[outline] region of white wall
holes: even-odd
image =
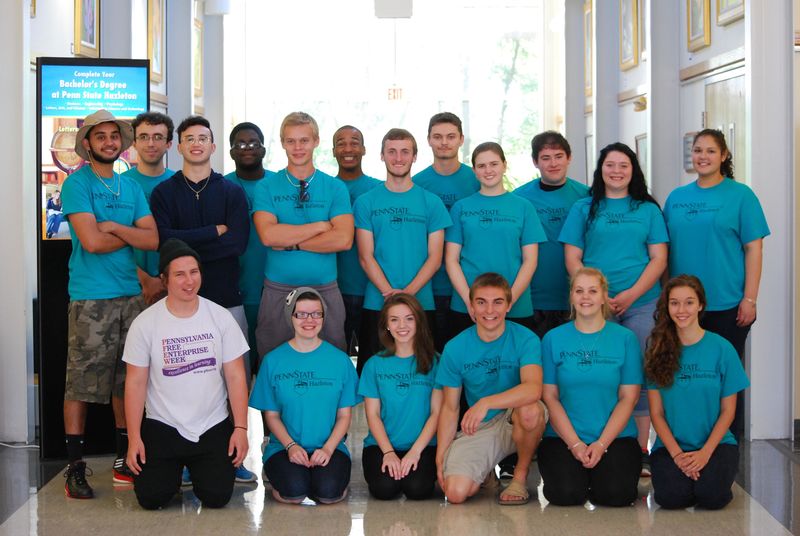
[[[0,294],[3,298],[3,305],[0,309],[0,360],[3,372],[0,376],[0,440],[21,442],[32,439],[31,415],[32,403],[32,305],[29,292],[36,271],[30,269],[34,257],[33,242],[35,220],[33,207],[35,176],[35,123],[30,115],[29,17],[29,8],[27,2],[14,2],[5,6],[0,21],[0,48],[6,52],[6,79],[0,91],[3,101],[16,104],[5,107],[6,128],[0,131],[0,143],[6,156],[4,164],[5,172],[4,195],[8,201],[0,213],[0,227],[4,228],[2,246],[6,261],[0,269]]]

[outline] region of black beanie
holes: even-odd
[[[163,243],[159,251],[160,256],[158,268],[160,274],[164,274],[170,262],[175,259],[180,257],[189,256],[194,257],[200,265],[200,258],[198,253],[187,244],[181,240],[173,238],[170,238]]]

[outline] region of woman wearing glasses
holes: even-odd
[[[372,497],[390,501],[402,493],[409,499],[418,500],[429,498],[433,492],[436,479],[435,440],[439,410],[442,402],[442,391],[434,382],[438,360],[433,340],[424,311],[418,300],[410,294],[400,293],[387,298],[380,313],[378,326],[380,342],[385,349],[367,361],[360,377],[359,394],[364,397],[369,433],[365,439],[362,459],[364,475]]]
[[[346,497],[352,463],[344,439],[351,421],[351,409],[358,401],[356,371],[347,355],[319,337],[324,321],[326,306],[320,294],[310,287],[301,287],[290,292],[285,301],[284,315],[294,331],[294,337],[267,354],[262,363],[250,400],[250,406],[266,412],[266,419],[271,435],[263,456],[265,471],[273,488],[272,495],[279,502],[298,504],[308,497],[323,505],[337,502]]]

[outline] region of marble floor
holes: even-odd
[[[84,501],[66,499],[63,489],[64,462],[41,462],[37,451],[0,447],[0,535],[161,534],[231,534],[390,535],[395,536],[441,534],[453,535],[602,534],[692,534],[757,535],[800,534],[800,465],[800,457],[789,442],[759,441],[747,443],[742,451],[742,466],[732,503],[722,511],[662,511],[653,503],[649,479],[640,480],[640,498],[632,508],[573,507],[569,508],[549,506],[543,498],[525,506],[501,507],[495,503],[495,492],[486,490],[463,505],[449,505],[441,495],[424,502],[399,501],[383,502],[370,499],[360,471],[360,444],[367,428],[360,407],[356,414],[348,445],[354,454],[353,475],[348,500],[336,505],[318,506],[311,503],[298,506],[281,505],[272,500],[260,479],[257,484],[237,484],[230,504],[222,510],[204,510],[188,487],[165,510],[146,512],[137,505],[131,486],[112,485],[110,457],[89,459],[96,499]],[[251,445],[261,445],[257,413],[251,413]],[[258,473],[262,470],[257,447],[252,449],[245,465]],[[531,473],[528,486],[537,487],[541,480],[536,470]]]

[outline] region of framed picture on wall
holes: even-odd
[[[638,0],[638,7],[639,23],[638,27],[640,56],[642,62],[647,60],[647,42],[646,42],[648,26],[647,25],[647,4],[648,0]]]
[[[647,142],[647,134],[646,133],[635,136],[635,151],[641,168],[647,177],[648,168],[647,167],[648,163]]]
[[[584,141],[586,173],[586,184],[589,185],[592,183],[595,163],[594,144],[593,135],[586,135]]]
[[[687,0],[687,47],[690,52],[696,51],[711,44],[710,27],[710,0]]]
[[[692,131],[684,134],[683,139],[683,168],[686,173],[697,173],[692,162],[692,147],[694,142],[694,138],[698,132],[696,131]]]
[[[639,40],[638,27],[639,23],[638,14],[638,0],[620,0],[619,6],[620,20],[620,67],[623,71],[628,70],[638,65],[639,59]]]
[[[73,51],[74,55],[95,58],[100,56],[100,0],[74,0],[74,38]]]
[[[716,5],[717,9],[716,16],[716,23],[721,26],[729,24],[738,20],[744,17],[744,0],[716,0]]]
[[[193,88],[195,97],[202,97],[203,93],[203,33],[203,22],[195,18],[192,37],[193,54]]]
[[[148,24],[147,28],[148,36],[148,57],[150,61],[150,78],[152,82],[162,82],[164,77],[164,60],[165,28],[164,24],[165,16],[165,0],[148,0]]]
[[[584,0],[583,23],[584,55],[584,90],[586,96],[591,96],[593,84],[592,57],[593,47],[592,14],[592,0]]]

